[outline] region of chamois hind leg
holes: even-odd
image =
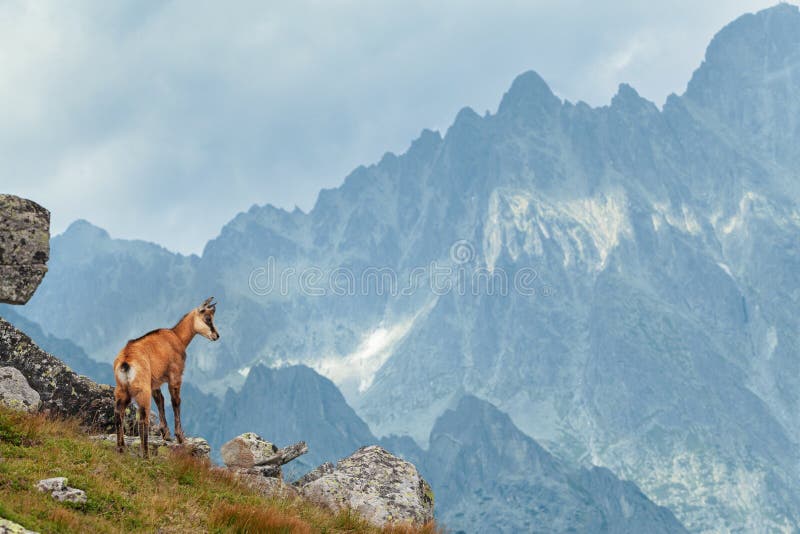
[[[139,417],[139,431],[141,443],[142,457],[146,459],[149,458],[149,436],[151,395],[149,391],[141,391],[135,398],[136,402],[139,407],[138,413]]]
[[[117,435],[117,448],[118,452],[123,452],[125,448],[124,435],[125,412],[130,403],[131,399],[127,392],[117,388],[115,391],[115,420]]]
[[[183,443],[185,438],[181,422],[180,407],[181,403],[180,392],[181,382],[177,382],[169,384],[169,390],[171,399],[171,403],[173,408],[175,421],[175,433],[178,443]]]
[[[158,410],[160,422],[159,429],[163,439],[168,441],[172,441],[165,413],[165,408],[164,397],[159,387],[151,392]]]

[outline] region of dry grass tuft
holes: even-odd
[[[311,526],[306,521],[279,511],[265,509],[249,505],[224,503],[215,507],[209,516],[210,527],[215,530],[240,534],[257,533],[304,534],[312,532]]]

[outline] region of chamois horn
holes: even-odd
[[[211,298],[206,299],[200,307],[201,310],[206,309],[213,309],[216,305],[215,301],[212,304],[214,297],[209,297]]]

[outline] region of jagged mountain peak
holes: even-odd
[[[710,99],[737,92],[752,97],[748,90],[751,86],[770,86],[784,78],[790,78],[789,73],[797,70],[800,66],[800,11],[796,5],[781,3],[771,8],[741,16],[726,26],[715,35],[707,48],[704,61],[694,73],[685,93],[689,98],[709,103]]]
[[[445,411],[434,426],[427,455],[421,455],[423,470],[428,478],[443,495],[439,503],[440,517],[448,527],[468,531],[477,525],[492,526],[502,532],[644,532],[685,533],[684,529],[669,510],[655,505],[634,484],[620,480],[611,471],[602,468],[584,469],[568,465],[560,461],[515,426],[508,416],[486,401],[471,395],[464,395],[454,409]]]
[[[618,90],[612,99],[611,106],[613,108],[627,109],[639,111],[644,110],[648,110],[654,112],[658,112],[656,105],[644,98],[630,85],[626,83],[622,83],[618,86]]]
[[[71,223],[61,235],[65,238],[82,240],[83,239],[110,239],[108,232],[104,229],[99,227],[84,219],[77,219]]]
[[[504,95],[498,109],[498,115],[524,113],[522,114],[541,113],[557,109],[562,102],[552,91],[544,79],[536,71],[530,70],[517,76],[512,83],[510,88]]]

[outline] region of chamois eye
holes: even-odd
[[[210,325],[211,324],[211,320],[210,316],[205,316],[205,322]]]

